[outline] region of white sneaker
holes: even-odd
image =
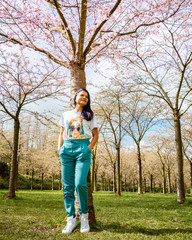
[[[82,214],[80,215],[81,225],[80,232],[83,233],[89,232],[90,230],[89,222],[88,217],[88,213],[84,214]]]
[[[67,224],[63,230],[62,231],[63,234],[67,234],[70,233],[75,229],[76,225],[76,217],[71,216],[67,218]]]

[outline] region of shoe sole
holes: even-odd
[[[90,228],[89,230],[82,231],[80,230],[81,233],[86,233],[90,232]]]
[[[77,225],[71,230],[73,231],[65,233],[62,232],[62,234],[70,234],[71,233],[76,229]]]

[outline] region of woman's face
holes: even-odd
[[[75,100],[76,104],[77,104],[83,107],[87,105],[88,101],[88,93],[84,91],[80,91],[77,96]]]

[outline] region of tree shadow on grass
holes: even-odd
[[[122,225],[116,222],[107,224],[102,224],[104,223],[97,222],[96,224],[91,227],[91,231],[94,232],[100,232],[105,231],[124,234],[134,234],[132,233],[139,234],[144,234],[150,236],[156,236],[170,234],[192,234],[192,228],[184,228],[186,229],[179,228],[175,229],[167,228],[158,229],[143,227],[134,226]]]

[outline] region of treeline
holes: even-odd
[[[26,190],[62,190],[63,186],[62,185],[61,179],[61,175],[54,176],[47,176],[43,174],[41,176],[37,176],[33,173],[30,174],[28,171],[28,175],[25,175],[19,174],[18,177],[16,189],[19,190],[21,189]],[[157,183],[153,181],[153,175],[151,175],[149,180],[144,179],[143,190],[144,194],[145,192],[156,193],[154,192],[163,193],[176,193],[176,186],[177,185],[173,184],[170,189],[167,185],[165,189],[162,183],[161,182]],[[94,186],[94,191],[107,191],[116,192],[116,189],[114,189],[114,182],[110,179],[106,178],[102,176],[97,179],[96,185],[95,183]],[[10,168],[8,164],[3,162],[0,162],[0,189],[8,189],[9,186]],[[138,192],[138,184],[137,179],[133,179],[129,182],[123,181],[121,181],[121,191],[132,192]],[[186,193],[190,193],[190,188],[186,186]]]
[[[45,177],[42,183],[42,177],[40,176],[34,176],[32,181],[32,176],[28,175],[23,175],[19,174],[18,179],[16,190],[22,190],[62,190],[62,185],[59,178],[55,178],[53,183],[53,178],[46,176]],[[114,192],[113,182],[109,180],[103,179],[98,179],[98,181],[96,185],[96,189],[93,190],[95,191],[109,191]],[[144,193],[148,192],[149,193],[164,193],[164,190],[162,184],[155,184],[154,182],[153,187],[149,184],[144,185],[143,192]],[[129,183],[121,182],[121,191],[130,192],[138,192],[138,185],[137,181],[134,181]],[[5,178],[0,177],[0,189],[8,189],[9,185],[9,176]],[[168,186],[165,190],[165,193],[171,193],[176,193],[176,188],[174,185],[169,192]],[[190,193],[190,188],[186,188],[186,193]]]
[[[26,175],[18,174],[18,176],[16,184],[16,188],[17,190],[22,189],[41,190],[61,190],[62,188],[61,180],[61,176],[51,176],[53,177],[47,176],[43,176],[45,175],[39,176],[35,176],[34,173],[31,175]],[[1,162],[0,163],[0,189],[8,189],[9,187],[10,168],[7,163]]]

